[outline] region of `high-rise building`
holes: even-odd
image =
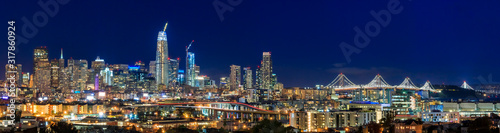
[[[252,88],[253,84],[252,71],[250,67],[247,67],[243,68],[244,73],[243,78],[243,88],[246,90]]]
[[[46,47],[37,47],[39,48],[35,48],[34,51],[33,61],[34,61],[33,71],[35,72],[34,75],[36,75],[36,72],[35,71],[39,68],[38,63],[40,61],[47,61],[48,63],[48,49],[47,51]]]
[[[271,93],[272,93],[274,88],[272,88],[272,66],[271,53],[269,52],[263,52],[263,57],[261,62],[261,66],[263,67],[260,68],[261,74],[260,72],[261,76],[260,77],[262,81],[260,88],[269,90],[267,91]],[[268,95],[268,99],[270,99],[270,96],[273,94],[269,94],[271,95]]]
[[[277,76],[277,75],[273,73],[271,77],[271,87],[274,91],[274,86],[278,83]]]
[[[99,74],[96,74],[94,80],[94,90],[99,90]]]
[[[52,61],[51,59],[50,66],[51,66],[50,69],[51,74],[50,74],[51,76],[50,81],[51,85],[50,85],[52,89],[58,89],[59,87],[60,82],[59,78],[60,74],[59,75],[60,70],[59,66],[59,61],[57,59],[53,59]]]
[[[103,79],[103,83],[107,86],[112,86],[113,84],[113,71],[111,70],[107,67],[99,73],[102,75]]]
[[[201,87],[198,89],[203,89],[205,86],[205,79],[206,75],[199,75],[201,76],[197,76],[196,80],[197,84],[197,87]]]
[[[177,81],[178,81],[180,85],[185,85],[185,71],[183,70],[178,70],[178,72]]]
[[[194,87],[196,83],[195,80],[196,76],[195,75],[195,54],[191,52],[189,52],[187,53],[186,62],[187,60],[186,69],[186,75],[185,73],[186,80],[186,84]]]
[[[260,84],[262,84],[262,80],[261,76],[263,76],[259,73],[261,73],[260,68],[260,66],[257,66],[257,69],[255,71],[255,83],[254,88],[259,89],[260,89],[262,85]]]
[[[167,27],[168,23],[166,23],[166,24],[163,31],[160,31],[158,34],[157,43],[156,62],[156,84],[159,85],[161,84],[169,86],[168,85],[169,78],[168,65],[168,48],[167,35],[165,31]]]
[[[65,77],[66,73],[65,68],[65,61],[63,57],[63,50],[61,47],[61,56],[59,60],[59,67],[58,65],[59,69],[58,77],[59,81],[59,87],[60,89],[67,88],[67,78]]]
[[[94,86],[100,86],[95,84],[97,82],[93,82],[97,79],[95,78],[100,79],[101,75],[99,75],[101,71],[105,69],[106,65],[105,66],[105,61],[98,56],[97,57],[95,60],[96,61],[92,61],[90,73],[89,71],[89,77],[88,81],[89,83],[87,84],[94,84]],[[93,76],[96,75],[98,76]],[[94,88],[95,90],[95,87]]]
[[[52,93],[50,87],[50,81],[51,77],[50,73],[50,63],[48,59],[48,50],[44,47],[39,47],[34,49],[34,57],[33,55],[34,63],[34,80],[33,78],[34,83],[34,87],[39,90],[42,94],[46,94],[47,95]]]
[[[105,61],[98,56],[97,57],[94,62],[93,60],[91,66],[91,67],[94,71],[99,72],[105,68]]]
[[[16,88],[21,87],[22,83],[23,85],[23,80],[21,76],[22,76],[22,65],[20,64],[6,64],[5,69],[5,79],[10,82],[11,79],[15,81],[15,84]]]
[[[22,87],[29,87],[30,75],[30,73],[28,72],[26,73],[22,73],[22,81],[23,79],[22,83]]]
[[[75,90],[76,83],[75,78],[75,73],[74,75],[75,69],[75,61],[71,58],[67,60],[68,64],[67,62],[67,68],[66,66],[65,72],[67,80],[66,80],[68,85],[66,86],[68,86],[68,90]]]
[[[80,60],[75,63],[76,70],[75,75],[76,78],[73,80],[76,80],[76,90],[80,91],[87,90],[87,83],[86,85],[88,78],[89,74],[88,71],[88,61],[86,60]]]
[[[149,75],[150,73],[152,77],[156,77],[156,61],[150,61],[149,66]]]
[[[223,89],[228,89],[229,88],[229,84],[230,80],[229,82],[229,77],[222,77],[221,76],[220,81],[219,87]]]
[[[195,81],[194,79],[195,87],[200,87],[200,83],[198,79],[198,78],[200,75],[200,66],[196,65],[194,65],[194,75],[195,79],[194,77]]]
[[[177,79],[179,67],[179,58],[175,59],[169,59],[169,81],[170,79],[169,84],[173,87],[178,86],[179,84]]]
[[[136,61],[134,65],[137,66],[139,66],[139,71],[142,72],[146,72],[146,68],[144,63],[141,61],[137,61],[137,63]]]
[[[269,52],[263,52],[263,56],[261,64],[261,69],[260,67],[262,82],[262,89],[271,89],[272,85],[272,66],[271,53]]]
[[[230,68],[231,68],[230,71],[231,69],[230,76],[230,90],[235,90],[239,89],[239,87],[241,84],[241,67],[237,65],[231,65]]]

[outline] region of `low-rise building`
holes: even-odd
[[[456,123],[460,123],[460,116],[459,112],[423,112],[422,115],[422,121],[427,122],[447,122]]]
[[[359,126],[367,124],[372,121],[376,121],[376,113],[373,111],[338,111],[326,112],[311,111],[307,112],[292,112],[290,115],[290,125],[293,127],[310,132],[322,131],[323,129],[332,128],[348,127]]]

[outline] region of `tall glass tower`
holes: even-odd
[[[187,69],[186,67],[187,72],[185,76],[186,78],[186,84],[194,87],[195,85],[196,87],[196,81],[195,83],[196,78],[195,67],[195,54],[191,52],[188,52],[187,55]]]
[[[262,85],[261,88],[264,89],[272,89],[272,66],[271,53],[269,52],[263,52],[263,59],[262,59],[260,71],[261,71]]]
[[[167,27],[168,23],[166,23],[163,31],[160,31],[158,34],[157,43],[156,62],[156,83],[157,85],[162,84],[168,86],[169,76],[168,67],[168,48],[167,35],[165,31]]]

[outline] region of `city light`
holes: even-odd
[[[311,1],[295,2],[259,2],[270,6],[256,5],[250,2],[217,0],[196,4],[180,1],[173,4],[166,2],[139,2],[129,3],[104,1],[99,4],[72,4],[60,1],[19,2],[9,1],[4,3],[8,21],[3,34],[7,37],[5,69],[0,79],[0,108],[4,109],[0,115],[5,118],[2,122],[0,132],[9,131],[21,132],[66,129],[70,132],[241,132],[339,132],[343,133],[366,132],[389,132],[402,133],[440,130],[453,132],[457,129],[470,132],[497,132],[500,128],[500,82],[494,81],[500,64],[496,59],[500,41],[497,37],[500,33],[499,1],[469,1],[450,4],[439,1],[363,1],[362,7],[353,6],[360,3],[348,1],[340,2],[336,1],[320,2]]]

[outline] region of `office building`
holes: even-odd
[[[177,75],[178,77],[179,65],[179,58],[175,59],[169,59],[169,81],[170,79],[169,84],[172,86],[170,87],[179,86],[178,80]]]
[[[187,53],[186,62],[187,60],[186,69],[186,75],[185,73],[186,80],[185,80],[187,85],[193,86],[194,87],[196,83],[195,82],[195,54],[191,52],[189,52]]]
[[[156,77],[156,61],[150,61],[149,66],[149,73],[152,77]]]
[[[163,31],[159,31],[157,40],[157,44],[156,61],[156,77],[155,75],[156,80],[156,84],[158,85],[162,84],[168,86],[169,78],[168,51],[168,46],[166,30],[168,23],[166,23]]]
[[[244,75],[243,76],[243,86],[244,90],[246,90],[252,88],[253,84],[253,82],[252,71],[250,67],[247,67],[243,68]]]
[[[100,76],[101,74],[103,78],[103,82],[105,86],[112,86],[113,84],[113,71],[108,68],[110,67],[106,67],[105,69],[100,72]]]
[[[262,84],[262,80],[261,76],[263,76],[259,73],[261,73],[260,68],[260,66],[257,66],[257,69],[255,71],[255,85],[253,87],[257,89],[260,89],[262,85],[260,84]]]
[[[421,118],[423,122],[427,122],[434,123],[443,122],[460,123],[460,116],[459,112],[422,112]]]
[[[23,71],[22,76],[22,87],[29,87],[30,75],[30,73],[28,72],[24,73]]]
[[[38,91],[39,92],[43,94],[51,94],[50,83],[51,76],[50,67],[50,63],[48,59],[48,50],[44,47],[39,47],[34,49],[34,59],[33,57],[34,65],[34,86]]]
[[[57,59],[53,59],[52,61],[51,59],[50,66],[50,70],[51,74],[50,74],[51,76],[50,81],[51,85],[50,85],[53,90],[54,88],[54,90],[59,88],[60,79],[59,81],[60,72],[59,61]]]
[[[6,64],[5,69],[5,77],[6,81],[9,81],[9,83],[13,76],[14,78],[14,79],[16,87],[21,87],[22,83],[23,85],[23,80],[21,76],[22,76],[22,65],[20,64]]]
[[[183,70],[178,70],[177,80],[179,83],[179,85],[185,85],[185,71]]]
[[[229,77],[222,77],[221,76],[220,81],[219,87],[223,89],[229,89],[229,81],[230,83]]]
[[[294,112],[290,113],[290,126],[297,128],[301,130],[306,130],[306,132],[322,132],[327,131],[324,129],[331,128],[335,128],[352,127],[359,126],[367,124],[372,121],[376,122],[376,113],[372,111],[341,111],[327,112],[311,111],[306,112]]]
[[[142,72],[146,72],[147,68],[146,70],[145,64],[141,61],[137,61],[137,63],[136,61],[134,65],[139,67],[139,71]]]
[[[263,89],[267,89],[271,90],[272,88],[272,66],[271,53],[269,52],[263,52],[263,58],[262,58],[260,71],[261,76],[260,76],[262,84],[261,88]]]
[[[230,90],[238,90],[241,83],[241,67],[237,65],[231,65],[230,68],[231,72],[230,70]]]

